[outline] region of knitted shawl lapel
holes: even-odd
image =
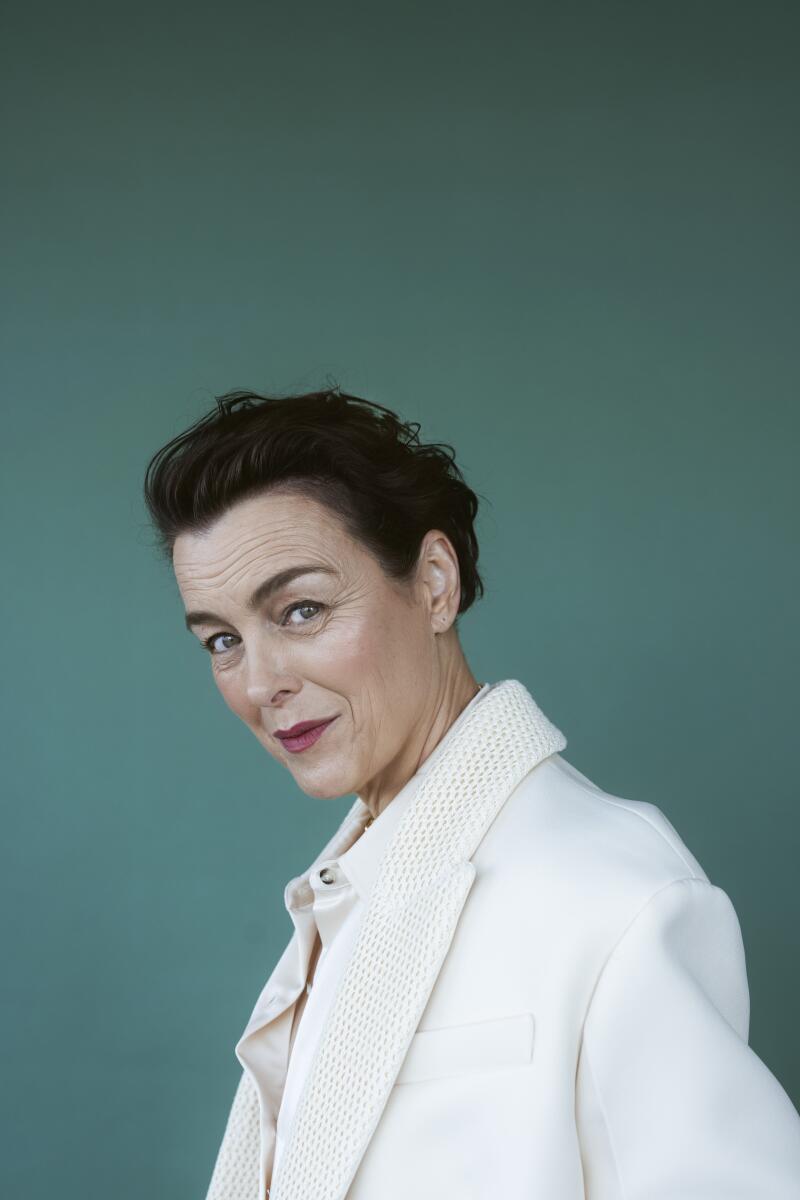
[[[519,680],[501,680],[469,713],[425,778],[387,845],[353,951],[337,990],[299,1100],[289,1139],[271,1183],[270,1200],[343,1200],[379,1120],[448,951],[477,870],[470,860],[502,805],[526,774],[545,758],[567,746],[565,735],[551,723]],[[265,1200],[265,1183],[260,1170],[258,1099],[253,1082],[244,1071],[237,1088],[206,1200]],[[316,862],[337,845],[345,828],[367,815],[366,806],[358,799]]]

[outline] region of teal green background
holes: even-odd
[[[140,493],[148,457],[235,386],[292,393],[334,382],[421,422],[423,439],[451,442],[469,482],[484,497],[478,523],[487,596],[462,620],[464,650],[479,681],[520,678],[568,739],[567,758],[608,791],[659,805],[740,915],[752,997],[751,1045],[800,1103],[797,853],[798,489],[798,16],[792,3],[343,4],[28,4],[7,15],[2,54],[4,296],[2,347],[4,772],[3,1193],[29,1199],[200,1197],[206,1188],[239,1071],[232,1049],[291,930],[282,890],[330,836],[352,799],[322,802],[303,795],[220,700],[203,653],[182,628],[182,606],[171,572],[157,560]]]

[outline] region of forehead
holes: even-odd
[[[360,547],[348,534],[335,513],[310,497],[293,493],[271,492],[242,500],[223,513],[206,532],[186,532],[176,538],[173,549],[173,567],[181,590],[192,588],[234,586],[239,579],[250,578],[252,570],[270,567],[276,570],[309,560],[318,561],[340,570],[345,569],[349,560],[361,553]]]

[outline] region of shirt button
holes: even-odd
[[[319,876],[322,882],[329,884],[335,882],[335,872],[330,868],[326,867],[321,869]]]

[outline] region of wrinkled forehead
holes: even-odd
[[[280,559],[311,552],[334,553],[338,559],[353,545],[337,515],[324,506],[303,495],[271,493],[242,500],[217,517],[207,529],[182,532],[174,541],[172,562],[178,582],[223,575],[228,572],[245,569],[255,561],[275,563]]]
[[[207,530],[185,533],[175,540],[173,566],[178,586],[187,609],[207,604],[211,595],[250,607],[269,599],[296,579],[317,573],[319,580],[336,583],[364,570],[365,553],[343,528],[336,517],[318,504],[305,502],[303,497],[270,497],[241,503],[224,514]]]

